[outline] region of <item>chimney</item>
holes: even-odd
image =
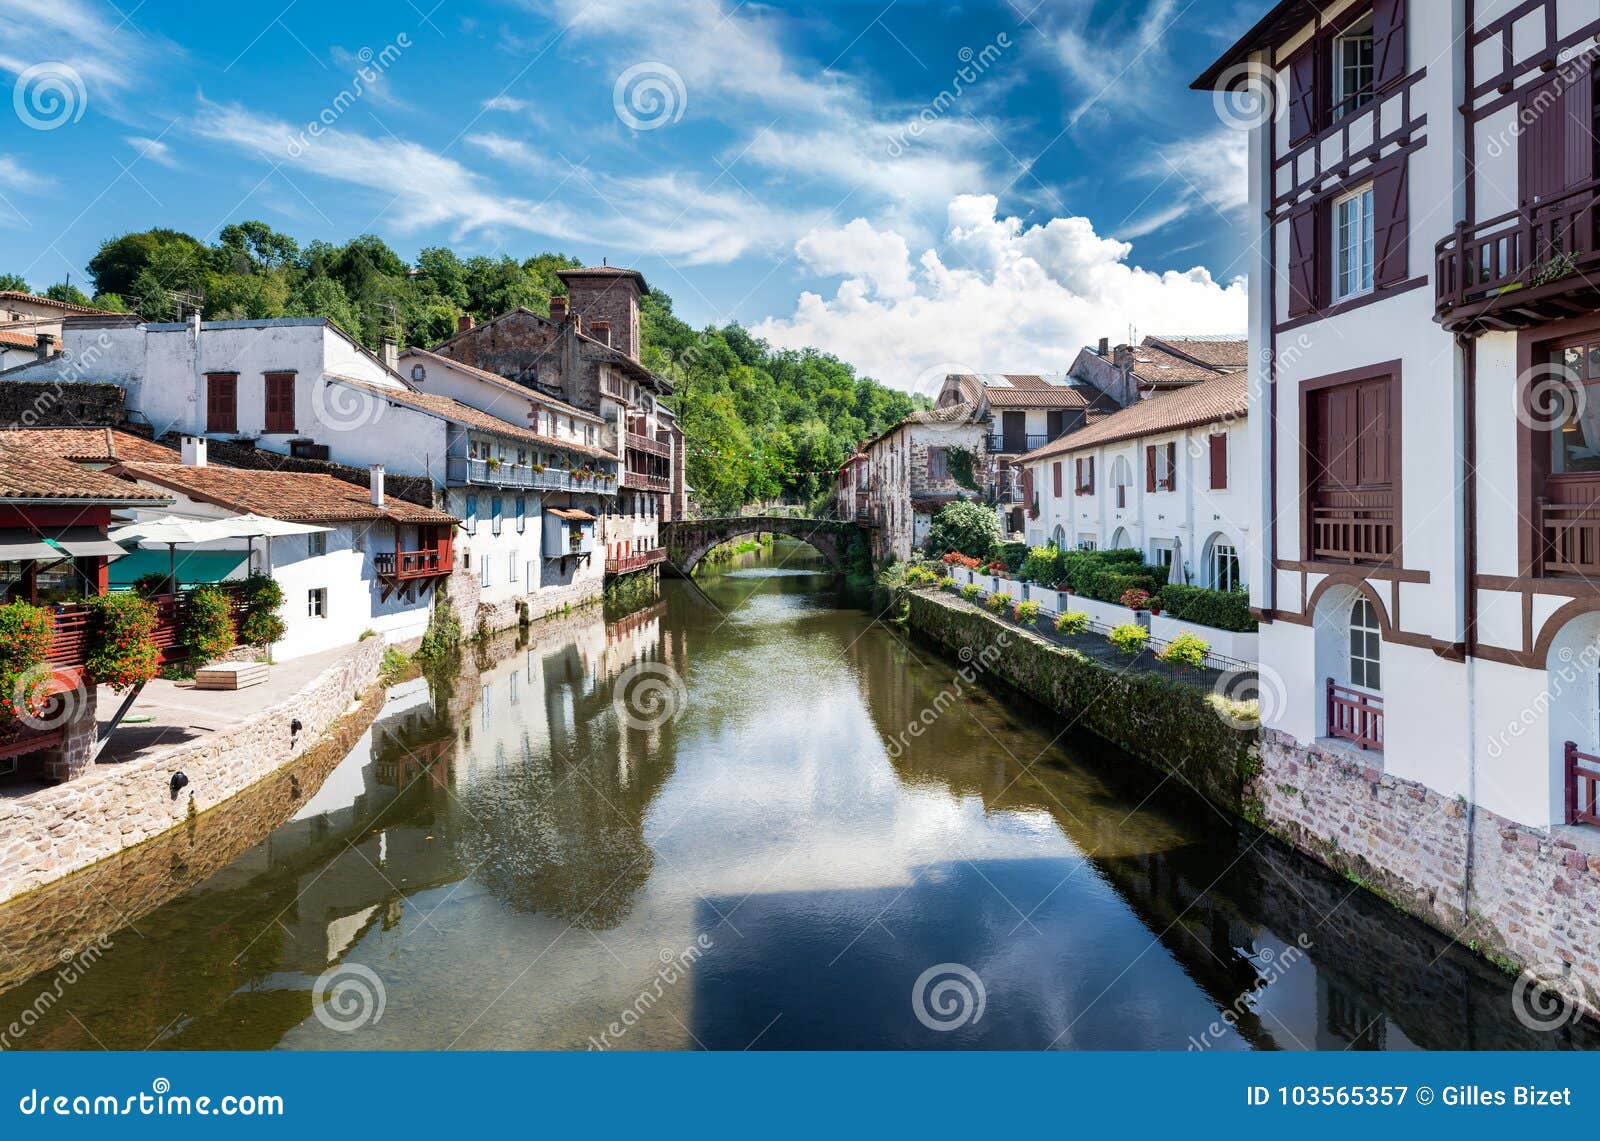
[[[39,333],[36,337],[36,352],[39,359],[44,360],[53,355],[55,346],[55,336],[48,333]]]
[[[457,334],[464,333],[474,328],[475,324],[475,319],[469,314],[463,314],[458,318],[457,329]]]
[[[196,308],[191,314],[189,320],[189,328],[191,335],[193,341],[198,342],[201,332],[202,321],[201,312]]]
[[[392,337],[384,336],[380,342],[380,356],[385,367],[392,372],[398,372],[399,358],[398,342]]]
[[[564,295],[552,295],[549,300],[549,313],[552,321],[559,324],[566,321],[568,313],[568,298]]]
[[[183,435],[181,442],[181,461],[184,466],[200,468],[207,466],[207,440],[204,436],[190,435]]]
[[[383,507],[385,503],[385,470],[383,466],[375,464],[370,466],[370,502],[377,507]]]
[[[1105,337],[1101,337],[1098,342],[1097,355],[1103,358],[1107,358],[1109,353],[1109,338]]]
[[[1115,348],[1112,358],[1113,364],[1120,370],[1127,371],[1132,368],[1133,360],[1132,347],[1126,344],[1120,344]]]
[[[609,321],[591,321],[589,328],[590,336],[610,347],[611,343],[611,325]]]

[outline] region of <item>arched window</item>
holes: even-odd
[[[1111,541],[1111,549],[1116,550],[1128,549],[1133,545],[1128,533],[1125,529],[1119,528],[1113,535]]]
[[[1380,659],[1381,635],[1376,609],[1366,597],[1360,597],[1351,605],[1349,627],[1349,655],[1350,681],[1353,686],[1374,690],[1381,690]]]
[[[1112,479],[1116,508],[1126,508],[1130,495],[1129,490],[1132,484],[1132,469],[1127,457],[1119,454],[1115,459],[1113,464]]]
[[[1211,544],[1207,565],[1208,569],[1208,585],[1213,589],[1223,591],[1232,591],[1240,587],[1243,582],[1239,557],[1236,548],[1230,543],[1219,539]]]
[[[1062,525],[1057,525],[1054,529],[1051,538],[1051,543],[1059,549],[1064,549],[1067,544],[1066,534]]]

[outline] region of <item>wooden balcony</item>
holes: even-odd
[[[655,548],[655,549],[619,557],[607,557],[605,564],[605,572],[612,575],[636,572],[664,562],[666,558],[666,548]]]
[[[1541,575],[1571,575],[1589,577],[1600,575],[1600,502],[1588,504],[1563,504],[1540,500],[1538,504],[1541,532],[1541,548],[1538,570]]]
[[[649,436],[630,431],[624,433],[624,444],[627,449],[663,458],[670,459],[672,455],[672,449],[670,445],[654,439]]]
[[[79,602],[59,605],[53,608],[53,635],[46,662],[59,671],[78,671],[85,664],[90,636],[91,612],[87,604]],[[184,658],[188,652],[179,638],[186,617],[190,591],[175,595],[169,594],[150,597],[157,610],[157,625],[151,639],[160,652],[162,662]],[[240,596],[231,588],[224,586],[225,590],[235,594],[235,618],[243,612]]]
[[[1600,182],[1598,178],[1526,211],[1515,211],[1474,225],[1462,224],[1436,247],[1436,318],[1447,329],[1514,330],[1593,311],[1600,303]]]
[[[1340,497],[1348,501],[1340,503],[1312,504],[1309,547],[1312,560],[1354,563],[1379,563],[1388,561],[1395,551],[1395,512],[1387,492],[1369,497],[1346,493]]]
[[[1330,677],[1326,683],[1327,715],[1327,736],[1349,741],[1364,750],[1382,751],[1384,735],[1383,716],[1383,699],[1379,696],[1338,685]]]
[[[1579,751],[1574,741],[1566,741],[1565,746],[1566,823],[1600,825],[1600,757]]]
[[[627,489],[660,492],[670,492],[672,488],[672,482],[669,476],[654,475],[629,470],[625,470],[622,474],[621,485]]]
[[[374,570],[379,578],[398,581],[428,578],[451,573],[453,553],[449,544],[442,544],[432,548],[394,552],[378,552],[373,555]]]

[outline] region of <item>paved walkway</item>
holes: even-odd
[[[267,682],[236,691],[197,690],[192,680],[172,681],[156,678],[147,684],[129,712],[130,717],[150,716],[153,720],[122,724],[99,757],[98,764],[109,764],[132,760],[215,733],[295,694],[323,671],[354,649],[346,646],[269,666]],[[97,711],[101,733],[106,729],[124,697],[100,686],[97,696]]]

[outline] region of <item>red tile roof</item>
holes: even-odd
[[[1158,336],[1153,335],[1145,338],[1146,345],[1162,349],[1216,369],[1224,370],[1241,369],[1249,366],[1248,339],[1242,336],[1234,337]]]
[[[543,406],[596,423],[603,423],[601,417],[489,371],[472,366],[451,358],[417,347],[410,347],[399,355],[402,362],[409,357],[416,357],[426,361],[431,361],[493,384],[520,398],[533,401]]]
[[[373,522],[385,520],[405,524],[451,524],[459,521],[451,515],[389,496],[382,507],[371,504],[369,489],[324,474],[235,468],[209,464],[202,466],[124,462],[113,471],[180,492],[191,498],[243,513],[250,512],[281,520],[312,523]]]
[[[37,335],[32,333],[18,332],[0,329],[0,345],[33,349],[37,346]]]
[[[0,301],[24,302],[62,309],[65,313],[89,315],[109,315],[111,311],[82,306],[20,291],[0,291]]]
[[[1047,377],[1037,374],[952,374],[964,400],[976,402],[981,397],[994,409],[1082,409],[1092,406],[1102,395],[1098,389],[1064,376]]]
[[[171,498],[110,474],[85,468],[68,460],[24,446],[0,445],[0,501],[18,501],[163,505],[171,502]]]
[[[179,458],[176,452],[151,440],[112,428],[45,428],[0,430],[0,444],[23,447],[78,463],[98,463],[109,464],[124,460],[158,463],[173,463]]]
[[[627,277],[634,279],[641,294],[649,294],[649,289],[642,274],[635,270],[619,267],[601,266],[556,271],[556,276],[565,282],[570,277],[620,278]]]
[[[1210,379],[1168,393],[1147,398],[1023,456],[1019,462],[1025,463],[1141,437],[1169,433],[1229,419],[1245,417],[1248,413],[1248,376],[1242,372],[1212,374]]]

